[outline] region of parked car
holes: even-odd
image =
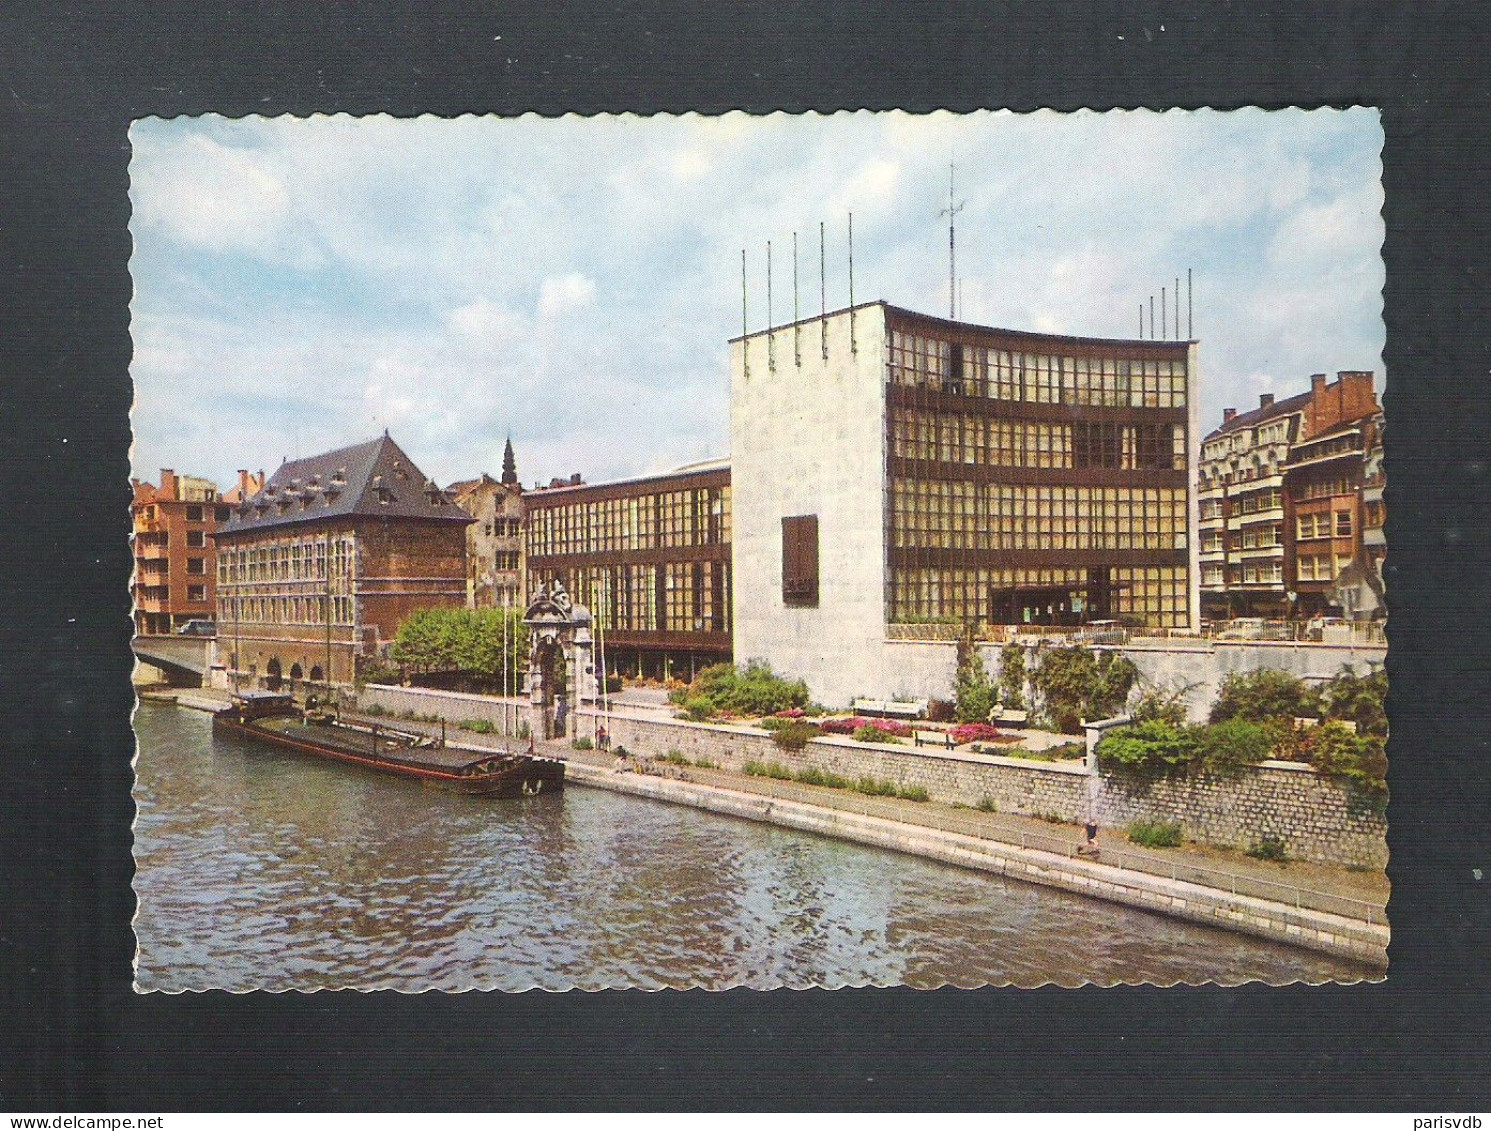
[[[1260,640],[1264,638],[1266,622],[1264,618],[1237,618],[1228,622],[1218,638],[1232,640]]]
[[[189,636],[216,636],[216,630],[215,622],[209,619],[195,618],[184,623],[176,630],[177,634]]]

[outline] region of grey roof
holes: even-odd
[[[1206,435],[1206,440],[1301,411],[1312,401],[1313,394],[1310,390],[1276,402],[1268,406],[1263,406],[1238,414]]]
[[[269,479],[264,488],[242,504],[234,506],[228,522],[217,529],[218,536],[347,517],[377,517],[465,523],[474,521],[413,464],[387,433],[373,440],[315,456],[284,462]]]

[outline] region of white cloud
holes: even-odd
[[[525,481],[580,470],[590,479],[669,467],[724,450],[728,416],[724,340],[740,330],[740,248],[748,248],[751,325],[765,322],[764,243],[773,241],[777,319],[792,310],[791,233],[799,233],[802,310],[818,309],[817,224],[826,222],[829,306],[847,300],[845,211],[854,210],[856,294],[942,314],[947,309],[947,163],[958,165],[958,259],[964,317],[1012,327],[1133,337],[1136,306],[1194,266],[1207,419],[1268,389],[1287,396],[1313,371],[1380,366],[1380,130],[1373,112],[1137,112],[1116,114],[841,115],[522,119],[180,119],[136,124],[131,179],[139,467],[176,466],[220,476],[275,460],[292,432],[305,452],[364,438],[389,425],[431,474],[451,479],[494,466],[510,428]]]
[[[590,305],[594,299],[596,291],[595,282],[579,273],[572,272],[563,275],[547,277],[541,282],[538,305],[538,314],[540,318],[547,320],[573,314]]]

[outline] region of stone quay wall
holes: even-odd
[[[1385,819],[1354,805],[1346,789],[1304,765],[1272,761],[1249,769],[1236,778],[1190,777],[1135,784],[1110,776],[1099,777],[1093,790],[1087,770],[1077,763],[1046,763],[907,745],[883,746],[830,735],[810,741],[802,751],[781,750],[769,734],[752,728],[614,713],[606,720],[612,744],[643,756],[662,757],[672,752],[740,773],[746,762],[777,762],[797,772],[811,768],[853,779],[868,777],[892,781],[901,789],[921,787],[935,801],[976,806],[987,799],[1000,812],[1080,823],[1092,812],[1101,826],[1122,827],[1140,820],[1180,824],[1187,838],[1214,845],[1247,848],[1268,836],[1282,840],[1290,857],[1341,866],[1381,869],[1388,860]],[[358,697],[361,710],[375,704],[392,714],[411,712],[456,723],[483,719],[500,732],[528,718],[525,701],[426,689],[368,685]],[[575,734],[593,738],[601,719],[592,708],[575,712]]]
[[[1245,849],[1269,836],[1281,840],[1291,858],[1378,870],[1387,864],[1386,824],[1382,817],[1356,808],[1344,787],[1298,763],[1270,762],[1248,769],[1237,778],[1189,777],[1137,785],[1109,776],[1098,777],[1093,801],[1089,802],[1089,773],[1079,764],[1045,763],[924,748],[865,744],[832,735],[813,740],[801,751],[781,750],[768,734],[753,729],[612,714],[608,722],[612,745],[625,745],[630,752],[658,758],[672,752],[739,772],[747,761],[781,763],[796,772],[812,768],[854,779],[867,776],[925,789],[933,800],[975,806],[987,799],[1001,812],[1081,823],[1091,811],[1103,827],[1122,827],[1140,820],[1180,824],[1186,837],[1203,843]],[[579,733],[592,735],[597,721],[591,712],[580,711]]]
[[[375,706],[392,715],[411,712],[420,716],[436,716],[452,724],[480,721],[488,722],[500,733],[516,733],[518,725],[529,721],[530,704],[526,698],[507,698],[401,686],[368,684],[357,693],[357,708],[364,711]]]

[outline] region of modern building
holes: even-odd
[[[933,623],[1037,625],[1119,620],[1185,630],[1199,620],[1195,496],[1197,347],[1196,342],[1111,340],[1012,331],[946,320],[875,302],[734,339],[731,352],[735,654],[805,678],[826,703],[901,692],[946,695],[947,674],[909,671],[892,641],[906,626]]]
[[[731,659],[731,470],[726,460],[690,465],[665,474],[606,484],[584,484],[575,479],[526,493],[526,578],[529,590],[559,580],[575,603],[587,606],[594,620],[597,652],[608,672],[688,679],[701,667]]]
[[[473,522],[386,434],[365,443],[282,464],[259,490],[230,508],[229,520],[218,530],[218,640],[235,685],[261,684],[274,690],[286,683],[352,682],[362,661],[380,655],[412,611],[430,606],[462,606],[466,599],[466,527]]]
[[[190,620],[211,621],[215,614],[216,551],[214,537],[217,526],[228,518],[228,508],[219,502],[216,484],[206,479],[179,475],[173,469],[161,469],[159,486],[133,479],[134,575],[135,629],[138,635],[173,634]]]
[[[1239,617],[1286,617],[1289,612],[1289,579],[1285,572],[1286,520],[1283,491],[1284,470],[1292,445],[1302,432],[1309,393],[1276,402],[1273,394],[1262,394],[1258,408],[1240,414],[1233,408],[1224,409],[1222,425],[1202,440],[1198,484],[1202,615],[1212,620]]]
[[[475,479],[459,481],[446,489],[453,499],[476,520],[467,527],[467,605],[472,608],[522,608],[526,598],[523,531],[525,511],[522,487],[518,480],[513,449],[509,438],[505,447],[501,477],[498,481],[485,474]]]
[[[1301,616],[1338,615],[1343,611],[1332,595],[1339,574],[1350,565],[1365,563],[1363,495],[1367,454],[1372,445],[1373,420],[1379,412],[1371,372],[1342,371],[1334,383],[1321,374],[1314,375],[1302,435],[1292,447],[1285,468],[1284,493],[1288,513],[1286,567],[1296,597],[1294,613]]]

